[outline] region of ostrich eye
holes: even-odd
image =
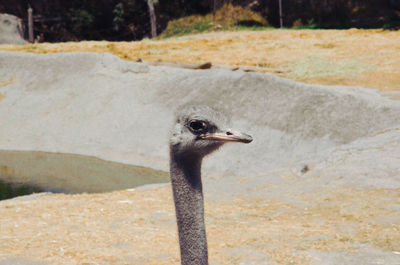
[[[197,133],[202,133],[206,131],[207,129],[207,124],[205,122],[201,121],[191,121],[189,124],[190,129],[194,132]]]

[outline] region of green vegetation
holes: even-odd
[[[77,9],[71,9],[68,14],[70,18],[71,24],[71,29],[73,34],[79,35],[84,33],[92,28],[94,20],[94,16],[87,11],[88,10],[81,9],[75,10]]]
[[[179,36],[187,34],[193,34],[205,32],[216,31],[239,30],[256,30],[265,29],[269,24],[260,14],[249,9],[246,9],[239,6],[234,6],[230,4],[227,4],[223,6],[216,12],[215,17],[211,13],[203,16],[199,15],[194,15],[173,20],[169,22],[166,29],[160,36],[162,38],[174,36]]]
[[[307,24],[303,24],[300,19],[298,19],[293,23],[292,28],[297,29],[317,29],[322,28],[322,26],[314,21],[314,19],[309,19],[307,22]]]
[[[398,21],[395,21],[387,23],[382,26],[383,29],[396,30],[400,29],[400,22]]]

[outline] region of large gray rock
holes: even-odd
[[[22,20],[19,18],[15,16],[8,14],[0,14],[0,44],[25,44],[26,42],[23,37],[24,36],[23,31],[23,27]]]
[[[122,60],[109,54],[71,53],[40,55],[25,53],[4,53],[0,54],[0,79],[14,79],[14,83],[0,89],[5,96],[0,102],[0,149],[19,150],[35,150],[93,155],[104,159],[161,169],[168,171],[168,136],[175,108],[179,105],[194,101],[218,107],[232,114],[233,126],[251,134],[255,140],[248,146],[229,144],[204,162],[205,173],[215,177],[206,179],[206,185],[211,179],[216,181],[207,190],[226,189],[226,193],[247,192],[250,188],[262,185],[283,182],[282,174],[322,176],[319,180],[335,185],[346,185],[400,188],[400,147],[400,102],[383,97],[377,91],[354,87],[335,87],[301,84],[266,74],[237,72],[222,70],[191,70],[163,67],[150,67],[146,65]],[[250,180],[240,185],[233,185],[239,176]],[[306,164],[308,170],[302,170]]]

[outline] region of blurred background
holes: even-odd
[[[73,0],[69,1],[57,0],[0,0],[0,12],[19,17],[21,32],[25,39],[29,40],[29,8],[31,8],[32,34],[31,41],[40,42],[55,42],[89,40],[129,41],[158,36],[163,37],[208,31],[250,28],[280,27],[293,28],[337,28],[341,29],[354,27],[361,28],[375,28],[398,29],[400,25],[400,0],[260,0],[103,0]]]

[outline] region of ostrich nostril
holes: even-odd
[[[228,132],[227,130],[226,135],[233,135],[233,133],[229,131]]]

